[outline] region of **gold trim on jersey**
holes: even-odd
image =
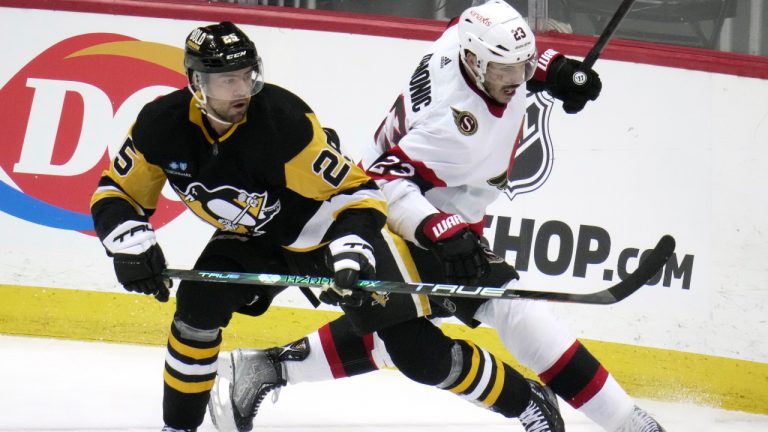
[[[285,249],[292,252],[300,252],[298,253],[309,252],[318,249],[327,245],[330,242],[322,242],[324,243],[317,244],[315,245],[302,248],[290,246],[291,245],[283,246],[282,245],[283,249]]]
[[[396,258],[398,265],[402,267],[407,273],[409,283],[410,282],[421,282],[421,278],[406,242],[401,237],[390,230],[386,225],[383,229],[384,238],[397,250]]]
[[[408,247],[404,239],[390,230],[386,225],[382,230],[383,237],[390,247],[393,252],[394,259],[404,277],[407,282],[422,282],[416,265]],[[428,296],[419,294],[412,295],[418,316],[428,316],[432,314],[431,308]]]
[[[95,203],[103,199],[112,198],[118,198],[127,201],[140,216],[145,216],[146,214],[143,208],[139,205],[129,196],[124,193],[116,187],[112,186],[107,187],[98,187],[91,199],[90,205],[91,209]],[[107,171],[104,171],[103,176],[107,176]]]
[[[307,113],[306,116],[312,125],[313,133],[312,139],[302,151],[285,164],[286,187],[305,197],[318,200],[325,200],[341,191],[361,186],[371,179],[357,166],[328,144],[326,140],[326,135],[314,113]]]
[[[247,120],[247,115],[244,115],[243,119],[233,124],[225,134],[216,139],[211,136],[207,128],[205,127],[203,119],[203,114],[198,104],[197,100],[194,96],[190,101],[189,112],[189,120],[200,128],[209,144],[213,144],[217,142],[223,142],[232,135],[239,125],[244,124]]]

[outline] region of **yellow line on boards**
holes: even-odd
[[[155,345],[165,345],[174,309],[174,298],[163,304],[149,297],[135,294],[0,285],[0,333],[27,336]],[[589,340],[581,340],[632,396],[643,398],[694,403],[731,410],[768,414],[768,364],[706,355]],[[339,316],[339,312],[272,306],[265,316],[253,317],[236,314],[225,333],[222,349],[227,350],[243,346],[266,347],[284,344],[303,336]],[[456,324],[444,324],[443,329],[451,337],[473,340],[528,376],[533,375],[517,363],[503,347],[493,330],[488,328],[471,329]]]

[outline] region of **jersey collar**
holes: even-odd
[[[200,128],[208,142],[212,144],[215,142],[223,142],[233,134],[237,127],[247,121],[247,113],[242,120],[233,124],[228,131],[217,139],[213,136],[211,132],[213,128],[208,121],[203,115],[194,98],[192,98],[190,102],[189,111],[189,120]]]

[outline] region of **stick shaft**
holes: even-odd
[[[670,236],[664,235],[645,261],[641,262],[637,269],[625,279],[614,285],[600,291],[586,294],[577,294],[560,292],[521,290],[506,288],[462,285],[370,280],[360,280],[356,288],[371,292],[389,292],[394,293],[493,299],[517,299],[521,298],[550,301],[589,304],[613,304],[627,297],[642,287],[662,269],[674,251],[676,241]],[[294,286],[314,288],[325,288],[333,282],[333,278],[326,276],[292,275],[195,270],[167,269],[163,274],[168,277],[194,281],[245,284],[267,286]]]
[[[590,50],[584,59],[583,64],[585,69],[591,69],[609,41],[612,38],[618,27],[631,8],[635,1],[636,0],[623,0],[614,14],[602,32],[594,46]]]

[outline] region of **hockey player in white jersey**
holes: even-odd
[[[421,281],[519,287],[524,285],[514,268],[483,245],[482,238],[486,207],[492,203],[505,187],[521,137],[527,92],[546,90],[562,101],[565,112],[574,113],[599,96],[601,84],[595,71],[581,69],[581,63],[550,50],[538,57],[533,33],[518,12],[503,1],[492,1],[466,10],[427,51],[377,132],[361,163],[384,191],[389,205],[388,226],[408,241]],[[522,364],[536,373],[557,395],[609,432],[663,432],[663,428],[634,402],[593,355],[555,317],[544,302],[521,300],[481,300],[443,297],[431,299],[435,310],[440,310],[473,327],[482,323],[495,328],[508,351]],[[350,322],[344,316],[307,337],[286,346],[264,350],[237,349],[231,356],[235,372],[231,386],[217,384],[212,397],[213,419],[230,416],[233,409],[241,415],[254,414],[267,391],[285,384],[341,378],[392,365],[375,335],[358,336]],[[443,268],[427,266],[426,250],[439,258]],[[259,396],[245,400],[236,396],[247,389]]]

